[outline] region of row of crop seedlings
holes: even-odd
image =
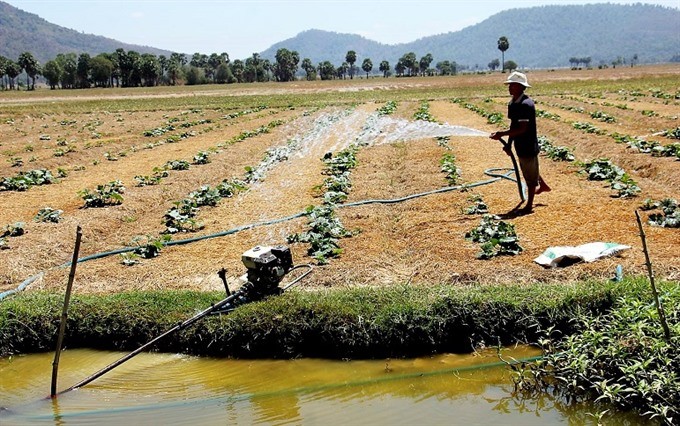
[[[216,206],[223,198],[231,198],[239,192],[246,190],[250,184],[262,179],[264,172],[277,163],[287,160],[289,154],[294,147],[290,143],[286,146],[278,147],[269,150],[260,164],[256,167],[246,167],[244,179],[225,179],[213,188],[208,185],[203,185],[197,190],[192,192],[184,199],[174,202],[174,207],[170,208],[164,215],[163,223],[167,227],[162,233],[160,238],[147,237],[137,237],[131,242],[135,249],[132,253],[121,253],[121,262],[125,265],[132,265],[138,263],[140,258],[149,258],[159,256],[161,247],[170,240],[172,234],[183,232],[194,232],[204,228],[204,224],[196,219],[201,207],[208,206]],[[177,169],[183,169],[186,162],[170,162],[174,165],[182,165]],[[227,143],[232,143],[243,140],[243,132],[237,139]],[[262,133],[262,131],[248,133],[251,137]],[[276,121],[273,125],[279,125],[282,121]]]
[[[145,130],[142,134],[146,137],[163,137],[155,142],[151,142],[144,145],[142,149],[151,149],[169,143],[176,143],[197,135],[196,131],[190,130],[185,130],[180,133],[165,136],[165,134],[176,130],[189,129],[196,126],[215,123],[213,119],[202,119],[191,121],[183,121],[178,117],[174,117],[167,120],[164,125],[153,129]],[[268,108],[263,105],[255,108],[229,113],[222,116],[221,120],[229,120],[246,115],[258,112]],[[104,157],[111,161],[115,161],[117,157],[107,152]],[[193,109],[188,112],[183,114],[194,113],[201,114],[203,111],[199,109]],[[203,129],[202,134],[214,130],[213,126]],[[126,152],[121,152],[118,156],[124,156]],[[136,151],[137,147],[131,147],[132,151]]]
[[[307,223],[307,230],[300,233],[287,235],[287,243],[306,243],[310,245],[307,253],[320,264],[327,264],[329,259],[340,255],[343,251],[339,244],[339,239],[353,236],[357,231],[352,232],[346,229],[335,213],[336,206],[346,201],[351,187],[351,170],[355,168],[357,164],[356,154],[364,143],[355,143],[335,154],[329,152],[322,159],[325,165],[322,173],[327,176],[320,187],[323,191],[322,196],[322,206],[310,206],[306,209]],[[375,110],[378,116],[390,115],[396,112],[398,105],[396,101],[391,100]],[[427,112],[424,116],[430,115]]]
[[[352,236],[354,234],[345,228],[335,212],[336,205],[342,203],[347,199],[351,186],[350,174],[352,169],[357,165],[356,155],[359,149],[359,145],[353,144],[335,154],[327,153],[322,160],[326,166],[322,173],[327,176],[321,186],[324,191],[322,197],[322,206],[310,206],[306,209],[307,223],[307,230],[300,233],[292,234],[287,237],[287,243],[294,243],[298,242],[309,244],[308,255],[315,259],[318,264],[326,264],[330,258],[339,256],[343,251],[339,244],[339,239]]]
[[[239,191],[245,189],[248,182],[257,178],[252,168],[247,168],[244,181],[226,179],[214,188],[205,185],[193,192],[185,199],[175,202],[175,206],[166,212],[163,223],[167,226],[161,238],[145,237],[136,237],[132,243],[136,248],[133,254],[123,254],[123,264],[135,264],[138,257],[154,257],[158,255],[161,246],[170,239],[168,234],[195,231],[204,227],[195,217],[201,207],[207,205],[216,205],[221,198],[231,197]],[[125,187],[122,181],[116,180],[103,184],[97,185],[96,189],[83,189],[77,193],[84,201],[84,208],[96,208],[121,204],[124,200]],[[56,180],[48,170],[35,170],[26,173],[22,173],[13,178],[3,178],[0,182],[0,190],[26,191],[33,185],[53,184]],[[182,160],[168,161],[164,166],[155,168],[150,176],[134,176],[139,186],[155,185],[168,175],[168,170],[187,170],[190,165],[188,161]],[[262,126],[254,131],[244,131],[230,140],[219,144],[220,147],[233,144],[269,131],[273,128],[282,124],[283,120],[275,120],[266,126]],[[63,211],[44,206],[33,219],[38,222],[59,222]],[[209,163],[209,151],[201,151],[193,157],[193,164],[197,165]],[[8,248],[6,237],[24,234],[13,231],[2,237],[1,248]],[[271,163],[271,157],[281,156],[282,154],[267,155],[266,163]],[[23,230],[24,224],[18,221],[15,228]]]
[[[56,143],[56,147],[53,151],[53,157],[62,157],[70,153],[77,151],[75,147],[68,142],[64,137],[58,137]],[[101,139],[102,135],[96,131],[97,127],[104,123],[99,119],[86,123],[79,132],[86,131],[90,132],[90,139]],[[17,152],[11,152],[9,160],[12,167],[19,167],[23,166],[24,162],[23,158],[17,156]],[[78,123],[74,120],[61,120],[58,124],[63,127],[67,126],[72,127]],[[47,142],[52,140],[52,136],[48,134],[42,134],[37,138],[42,142]],[[24,148],[25,153],[29,153],[33,152],[35,148],[33,144],[27,144]],[[27,161],[33,163],[40,159],[33,154]],[[9,119],[5,122],[10,125],[15,125],[14,119]],[[92,143],[88,142],[83,146],[87,149],[92,148]],[[15,129],[24,136],[28,136],[27,132]],[[46,124],[41,127],[46,128],[50,126]],[[119,116],[118,121],[123,120]]]
[[[456,156],[451,152],[451,148],[449,144],[450,138],[446,136],[435,137],[438,145],[444,148],[446,152],[442,156],[440,160],[441,171],[445,174],[445,179],[449,185],[456,185],[460,180],[461,176],[461,172],[456,163]],[[429,102],[423,101],[413,116],[414,120],[417,120],[431,122],[438,122],[429,110]]]
[[[570,123],[574,128],[590,134],[605,135],[612,137],[618,143],[625,143],[629,148],[641,153],[646,153],[656,157],[676,157],[680,160],[680,142],[677,142],[665,145],[655,141],[648,141],[641,137],[627,135],[616,132],[609,133],[599,128],[591,123],[577,121]],[[615,117],[599,110],[588,113],[581,107],[571,107],[560,105],[552,104],[552,106],[567,110],[585,114],[589,114],[592,119],[607,123],[613,123],[617,122]],[[655,135],[677,140],[680,139],[680,126],[672,129],[668,129],[655,133]],[[643,114],[649,115],[654,112],[643,111]],[[537,116],[539,115],[537,110]]]
[[[680,91],[677,91],[673,94],[657,89],[649,89],[648,91],[634,90],[630,91],[622,89],[616,92],[620,100],[624,102],[628,101],[637,102],[642,98],[650,97],[655,100],[659,100],[662,102],[656,102],[667,106],[673,103],[677,104],[680,99]],[[585,93],[581,95],[586,98],[597,99],[607,99],[602,93]],[[621,109],[629,109],[626,104],[612,104],[606,100],[600,103],[604,106],[615,106]],[[573,96],[562,95],[563,98],[583,102],[583,100],[577,97]],[[652,102],[648,99],[643,99],[647,102]],[[594,104],[594,102],[590,102],[589,103]]]
[[[0,191],[26,191],[32,186],[58,182],[51,172],[45,169],[37,169],[24,172],[20,172],[14,177],[0,177]],[[158,136],[177,128],[188,128],[199,125],[212,123],[210,119],[178,123],[181,119],[176,117],[168,120],[166,126],[144,131],[143,135],[147,137]],[[173,143],[195,135],[195,133],[188,131],[173,135],[159,141],[145,145],[143,149],[150,149],[166,143]],[[227,114],[221,117],[226,120],[261,111],[268,106],[259,106],[255,108]],[[60,138],[56,144],[65,148],[54,151],[56,156],[61,156],[69,152],[75,152],[75,148],[69,145],[65,139]],[[121,151],[116,154],[109,152],[104,153],[104,158],[111,162],[127,155],[127,151]],[[24,163],[22,159],[13,156],[10,160],[13,167],[21,167]],[[58,168],[56,173],[59,178],[66,178],[67,172],[62,168]],[[152,179],[157,181],[162,172],[155,170]],[[51,136],[45,134],[40,136],[40,140],[47,141],[51,140]],[[66,121],[62,120],[61,125],[74,125],[76,121]],[[88,142],[85,146],[86,150],[93,146]],[[200,113],[202,110],[191,110],[190,113]],[[130,150],[135,153],[138,149],[134,146]],[[198,159],[194,158],[195,164],[201,164]],[[100,160],[94,160],[93,165],[97,165]],[[27,150],[32,151],[32,146],[26,146]],[[85,168],[81,166],[73,170],[81,170]],[[244,135],[239,135],[240,140],[244,139]],[[196,154],[205,157],[206,153]],[[38,158],[31,158],[31,163]],[[100,137],[94,134],[95,138]]]
[[[166,228],[161,233],[161,237],[141,236],[135,238],[131,243],[135,248],[133,252],[121,254],[121,262],[125,265],[133,265],[139,262],[140,258],[150,258],[158,256],[162,247],[171,239],[171,234],[186,232],[195,232],[204,228],[204,224],[197,219],[201,207],[208,206],[216,206],[223,198],[230,198],[238,193],[247,189],[249,185],[261,179],[265,171],[275,164],[286,160],[293,147],[290,141],[287,146],[270,149],[257,167],[245,167],[244,179],[225,179],[219,184],[214,187],[204,185],[192,192],[184,199],[174,202],[172,207],[164,214],[163,223]],[[276,120],[267,126],[263,126],[252,132],[242,132],[229,141],[218,144],[222,146],[228,145],[268,132],[274,127],[283,124],[283,120]],[[188,163],[184,161],[173,161],[166,164],[165,168],[170,167],[176,170],[182,170],[188,168]],[[196,162],[200,157],[200,153],[194,159],[194,164],[202,164]]]

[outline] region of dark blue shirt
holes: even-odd
[[[535,104],[531,98],[525,94],[523,94],[518,102],[510,102],[508,105],[508,117],[511,121],[510,129],[514,129],[520,126],[520,121],[527,121],[528,125],[527,130],[523,133],[510,139],[514,142],[516,154],[520,157],[530,157],[537,156],[540,151],[537,137]]]

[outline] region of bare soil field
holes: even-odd
[[[83,230],[80,258],[132,246],[136,237],[160,238],[166,230],[164,216],[174,205],[205,185],[214,187],[226,179],[250,179],[246,189],[198,211],[194,219],[204,226],[192,232],[171,233],[173,241],[203,236],[215,237],[161,248],[160,256],[126,266],[117,253],[78,264],[75,291],[85,293],[173,289],[222,290],[216,271],[225,267],[233,287],[244,272],[240,254],[257,245],[290,245],[295,264],[316,263],[308,254],[308,243],[287,243],[287,236],[305,231],[306,216],[269,224],[260,223],[301,213],[310,205],[322,205],[323,157],[358,143],[357,166],[350,171],[351,189],[344,204],[365,200],[394,199],[448,187],[440,162],[445,153],[453,154],[464,185],[489,180],[485,170],[512,167],[500,144],[485,135],[508,126],[507,119],[492,125],[484,115],[465,106],[466,102],[488,113],[505,113],[508,97],[501,73],[467,76],[398,78],[174,88],[71,91],[0,92],[0,181],[31,170],[46,169],[59,178],[49,185],[34,185],[24,191],[0,190],[0,228],[23,221],[25,234],[7,237],[0,253],[0,291],[12,290],[29,277],[41,274],[26,290],[62,291],[67,280],[77,225]],[[635,212],[646,199],[680,198],[680,160],[676,157],[651,156],[616,141],[611,134],[626,135],[664,144],[678,143],[661,132],[680,127],[680,65],[585,71],[558,70],[529,72],[530,94],[541,112],[537,131],[554,145],[569,148],[579,162],[605,157],[626,171],[642,190],[636,197],[620,198],[607,182],[588,180],[576,162],[554,161],[541,155],[541,174],[554,190],[538,195],[532,215],[510,214],[519,201],[516,184],[506,179],[475,187],[432,194],[397,203],[335,208],[336,215],[352,236],[338,240],[344,252],[316,268],[301,288],[357,286],[543,282],[552,285],[586,279],[607,279],[620,264],[626,274],[646,274]],[[523,250],[519,255],[477,259],[480,245],[465,239],[465,234],[479,225],[482,216],[465,214],[473,196],[481,197],[494,215],[514,225]],[[599,241],[632,246],[617,256],[548,270],[533,261],[548,247],[578,245]],[[644,225],[656,276],[680,281],[680,229]],[[118,180],[125,186],[121,204],[87,208],[79,191]],[[177,160],[187,161],[187,170],[171,170],[154,185],[139,186],[136,176],[149,176]],[[38,210],[47,207],[64,211],[58,223],[34,222]],[[414,114],[425,102],[437,124],[415,119]],[[398,104],[393,114],[381,115],[377,111],[393,98]],[[573,125],[586,122],[600,130],[591,134]],[[606,123],[592,117],[594,111],[614,118]],[[259,225],[221,236],[213,235],[251,224]],[[205,153],[210,161],[200,165],[196,154]],[[436,136],[452,132],[445,144]],[[273,156],[274,150],[285,150],[285,155]]]

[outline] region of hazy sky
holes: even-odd
[[[103,36],[127,43],[150,46],[171,51],[191,54],[197,52],[208,54],[227,52],[232,59],[243,59],[311,28],[342,33],[357,34],[378,42],[389,44],[410,42],[422,37],[459,30],[482,21],[503,10],[553,4],[564,5],[570,4],[611,3],[629,4],[638,2],[680,8],[680,0],[590,1],[584,0],[342,0],[89,0],[2,0],[20,9],[40,16],[49,22],[81,32]]]

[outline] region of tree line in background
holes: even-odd
[[[257,52],[245,60],[231,61],[227,53],[209,55],[196,53],[189,58],[186,54],[172,53],[169,57],[119,49],[112,53],[102,53],[93,57],[86,53],[63,53],[41,66],[30,52],[23,52],[16,61],[0,56],[0,87],[12,90],[22,85],[16,80],[23,71],[26,76],[25,88],[34,90],[37,76],[42,76],[51,88],[71,89],[97,87],[133,87],[186,84],[190,85],[214,83],[219,84],[274,81],[285,82],[295,80],[302,69],[307,80],[351,79],[360,72],[355,51],[348,51],[344,62],[337,67],[327,60],[315,65],[307,57],[301,60],[298,52],[282,48],[277,51],[275,62],[261,58]],[[401,57],[393,69],[397,76],[434,75],[456,75],[458,65],[454,62],[444,61],[437,63],[435,69],[429,67],[434,59],[429,53],[418,60],[415,53],[410,52]],[[377,68],[384,78],[392,75],[392,68],[388,61],[382,60]],[[367,77],[373,72],[374,66],[370,58],[365,58],[360,67]]]
[[[359,68],[356,51],[348,51],[342,64],[337,67],[327,60],[314,65],[308,57],[301,60],[298,52],[282,48],[277,51],[274,62],[261,58],[257,52],[245,60],[231,61],[227,53],[208,55],[195,52],[190,59],[186,54],[173,53],[168,57],[118,48],[114,53],[102,53],[93,57],[86,53],[61,53],[41,66],[30,52],[23,52],[15,62],[0,55],[0,88],[12,90],[18,88],[17,77],[25,71],[27,90],[34,90],[37,76],[42,76],[51,89],[71,89],[97,87],[134,87],[168,85],[224,84],[275,81],[285,82],[294,80],[300,75],[309,80],[353,79],[362,70],[368,79],[374,68],[371,58],[365,58]],[[388,61],[382,60],[377,67],[383,77],[454,75],[464,68],[453,61],[440,61],[432,68],[433,56],[429,53],[418,59],[414,52],[408,52],[401,57],[394,66],[394,71]],[[504,55],[510,46],[509,40],[504,36],[499,38],[497,45],[502,54],[502,63],[497,58],[488,63],[488,68],[493,71],[502,66],[502,71],[519,68],[514,61],[505,61]],[[571,65],[590,64],[590,58],[570,58]],[[303,74],[299,74],[301,67]]]

